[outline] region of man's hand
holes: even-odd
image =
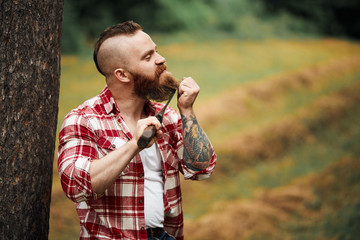
[[[182,115],[189,115],[193,113],[193,105],[200,90],[200,88],[193,78],[189,77],[185,77],[187,78],[183,78],[183,79],[179,86],[178,93],[179,93],[177,105]]]
[[[154,126],[155,128],[155,134],[153,138],[146,147],[147,148],[151,146],[153,144],[159,139],[160,139],[162,135],[162,131],[160,130],[161,126],[161,124],[157,118],[155,117],[147,117],[149,118],[141,119],[137,122],[136,128],[134,134],[133,140],[137,142],[138,142],[145,129],[150,126]]]

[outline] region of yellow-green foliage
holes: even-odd
[[[200,122],[212,141],[218,154],[218,164],[212,178],[208,181],[198,182],[183,181],[183,197],[186,222],[185,229],[187,239],[300,239],[334,239],[347,228],[351,234],[356,234],[346,220],[359,216],[350,214],[360,201],[353,193],[348,201],[346,187],[352,178],[351,187],[360,189],[358,173],[351,171],[351,166],[358,169],[360,130],[358,123],[360,119],[359,97],[360,85],[360,44],[332,39],[318,40],[282,40],[246,41],[230,40],[194,42],[189,40],[174,44],[158,44],[159,52],[166,57],[169,70],[178,78],[191,75],[199,83],[201,90],[195,109]],[[63,56],[61,82],[59,118],[59,126],[67,112],[101,91],[105,84],[104,78],[97,72],[91,59],[83,59],[71,56]],[[66,200],[55,173],[51,211],[50,239],[63,239],[78,238],[79,225],[73,205],[70,200]],[[335,172],[344,167],[347,178],[334,188],[334,178],[343,178]],[[334,219],[339,211],[345,209],[340,226]],[[343,187],[335,199],[330,197]],[[300,224],[304,231],[299,231],[296,224]],[[329,231],[326,225],[336,230]],[[307,222],[312,216],[316,220]],[[327,180],[319,184],[327,176]]]

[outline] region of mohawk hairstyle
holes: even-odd
[[[102,32],[99,38],[95,44],[93,56],[94,61],[98,71],[103,75],[105,75],[102,71],[98,63],[97,57],[100,47],[104,41],[112,37],[120,35],[129,35],[133,34],[137,31],[142,29],[142,27],[138,24],[132,21],[127,21],[107,28]]]

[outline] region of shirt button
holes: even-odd
[[[146,229],[143,227],[141,227],[142,232],[144,230]]]
[[[116,148],[116,145],[114,144],[111,145],[112,148]]]
[[[139,203],[142,204],[143,202],[142,198],[141,200],[140,198]]]
[[[142,178],[143,176],[143,174],[141,172],[139,175],[139,178]]]

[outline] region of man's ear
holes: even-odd
[[[122,68],[118,68],[114,70],[114,76],[120,81],[125,83],[126,82],[130,82],[129,75],[130,75],[129,72],[128,72]]]

